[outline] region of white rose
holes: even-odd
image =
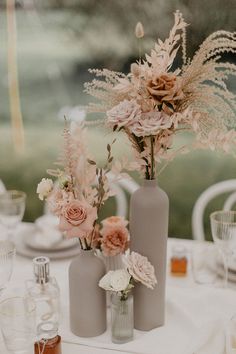
[[[127,270],[123,269],[119,269],[119,270],[114,271],[112,275],[111,274],[110,284],[113,291],[117,292],[126,290],[129,285],[130,279],[131,277]]]
[[[52,180],[47,178],[43,178],[41,182],[38,184],[37,189],[37,193],[39,194],[39,198],[40,200],[44,200],[44,198],[46,198],[53,189],[53,182]]]
[[[99,282],[99,286],[105,290],[108,291],[112,291],[113,289],[111,287],[111,279],[112,273],[115,271],[110,271],[102,277]]]
[[[129,273],[124,269],[118,269],[120,270],[110,271],[99,281],[99,286],[105,290],[110,291],[118,292],[126,290],[128,288],[131,277]]]

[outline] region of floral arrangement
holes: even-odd
[[[102,288],[107,291],[117,292],[120,296],[120,299],[124,301],[127,299],[130,292],[134,286],[135,282],[139,282],[149,288],[153,290],[156,284],[157,284],[157,280],[155,274],[154,268],[148,260],[147,258],[135,252],[133,252],[125,258],[126,269],[119,269],[114,271],[110,271],[100,280],[99,285]]]
[[[57,163],[60,168],[52,170],[48,170],[48,173],[56,178],[56,183],[51,179],[45,178],[38,184],[37,191],[41,200],[47,199],[50,211],[59,218],[59,229],[66,234],[67,237],[78,237],[82,249],[91,249],[97,247],[98,241],[100,237],[98,221],[97,221],[99,212],[102,206],[108,198],[114,194],[110,187],[110,182],[107,177],[112,168],[113,157],[111,150],[112,144],[107,144],[107,158],[104,167],[98,167],[95,161],[91,158],[86,146],[86,128],[82,125],[77,125],[71,128],[66,124],[63,135],[64,137],[64,150]],[[101,233],[105,235],[101,242],[101,248],[108,249],[108,242],[104,241],[107,238],[108,226],[104,226]],[[118,174],[114,175],[113,181],[118,178]]]
[[[174,25],[165,41],[158,39],[150,53],[135,63],[131,64],[131,69],[128,75],[106,69],[89,71],[98,77],[91,82],[85,84],[85,91],[100,100],[100,103],[90,103],[89,111],[106,112],[106,124],[115,131],[124,131],[134,147],[136,166],[147,179],[154,179],[156,174],[156,164],[164,160],[163,168],[173,159],[178,152],[188,152],[188,146],[173,147],[173,138],[178,133],[189,131],[195,135],[195,141],[191,144],[193,148],[223,149],[226,153],[232,150],[236,143],[235,120],[236,104],[235,95],[227,89],[227,81],[230,75],[236,75],[236,65],[221,60],[224,54],[236,52],[236,33],[221,31],[214,32],[202,43],[192,59],[187,58],[186,41],[186,30],[187,24],[178,10],[174,15]],[[182,52],[182,67],[173,69],[175,59],[180,48]],[[142,24],[138,23],[136,29],[136,35],[140,40],[144,35]]]

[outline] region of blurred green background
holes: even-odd
[[[88,67],[106,67],[116,70],[128,71],[130,63],[138,57],[138,48],[134,33],[135,24],[140,20],[144,24],[145,36],[142,51],[149,51],[157,37],[164,39],[168,34],[173,22],[173,12],[177,9],[182,11],[186,20],[190,25],[188,29],[188,53],[190,57],[207,35],[218,29],[235,30],[235,18],[236,12],[234,0],[221,1],[217,0],[174,0],[121,0],[117,1],[103,0],[43,0],[39,2],[31,0],[16,2],[17,27],[17,47],[20,93],[26,140],[25,152],[19,155],[15,152],[11,132],[8,90],[7,63],[7,35],[6,2],[0,0],[0,177],[8,188],[23,189],[28,195],[25,220],[32,221],[42,214],[43,205],[37,198],[35,191],[37,184],[46,174],[46,169],[52,167],[60,149],[64,114],[75,120],[83,119],[83,107],[92,99],[83,92],[83,83],[92,79],[88,72]],[[179,156],[164,170],[159,179],[159,183],[170,197],[170,236],[191,238],[191,215],[193,206],[200,193],[214,182],[236,177],[236,162],[233,157],[215,154],[211,152],[194,151],[186,155]],[[90,149],[101,162],[106,143],[114,138],[101,127],[90,127],[89,132]],[[117,157],[129,152],[129,147],[124,138],[120,137],[114,149]],[[217,198],[209,207],[206,213],[205,224],[208,237],[210,239],[208,216],[210,211],[222,207],[222,198]],[[103,215],[113,212],[115,206],[109,203],[104,211]],[[236,83],[231,80],[228,84],[235,92]],[[133,174],[134,178],[141,183],[138,175]],[[227,60],[236,60],[229,56]]]

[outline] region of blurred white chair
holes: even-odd
[[[224,204],[222,209],[227,210],[231,210],[236,201],[236,179],[232,179],[230,180],[223,181],[215,184],[206,189],[198,198],[194,206],[192,214],[192,229],[193,239],[198,240],[204,240],[205,238],[204,227],[203,222],[204,212],[207,205],[210,201],[216,197],[221,194],[232,192],[226,200]]]
[[[112,187],[116,193],[114,197],[116,202],[116,215],[118,216],[122,216],[126,219],[128,212],[128,205],[127,198],[125,192],[131,195],[134,192],[139,188],[139,185],[130,177],[128,178],[121,178],[115,183],[111,183]],[[108,178],[112,181],[115,177],[110,171]]]
[[[3,193],[6,189],[4,183],[3,184],[2,180],[0,180],[0,193]]]

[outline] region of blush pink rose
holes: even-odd
[[[66,232],[67,237],[76,237],[83,238],[87,236],[93,229],[94,222],[97,218],[97,210],[85,201],[82,202],[77,200],[70,201],[63,207],[61,216],[60,217],[59,229]]]
[[[102,237],[101,242],[101,249],[105,257],[106,256],[113,256],[124,253],[127,249],[129,245],[129,234],[127,228],[121,225],[116,225],[118,226],[107,227],[103,228],[101,232]]]
[[[107,111],[107,114],[108,124],[112,126],[116,126],[116,124],[118,128],[120,128],[124,126],[128,126],[135,121],[140,119],[141,113],[141,108],[137,102],[133,99],[129,101],[125,99],[117,105],[112,108],[111,110]]]
[[[151,289],[155,289],[154,288],[157,283],[157,279],[156,279],[154,267],[152,265],[148,260],[147,257],[145,257],[136,252],[132,252],[129,256],[127,256],[125,261],[129,274],[133,277],[135,281],[140,282],[147,287]]]

